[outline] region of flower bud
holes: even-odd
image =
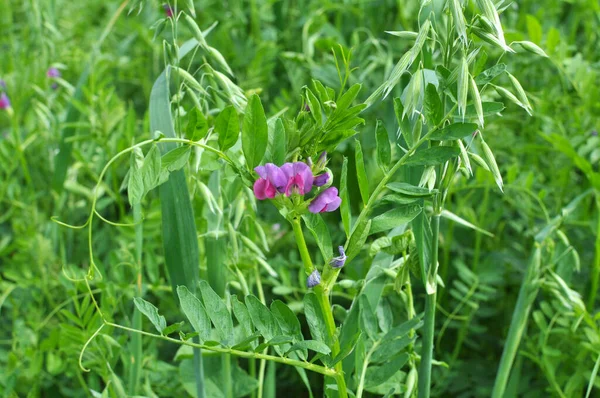
[[[338,248],[340,255],[339,257],[334,257],[329,263],[332,268],[339,268],[343,267],[347,258],[343,246],[339,246]]]
[[[312,288],[316,286],[320,283],[321,279],[321,275],[317,269],[316,269],[308,276],[307,281],[307,286],[308,288]]]

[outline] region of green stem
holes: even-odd
[[[142,213],[141,204],[137,204],[133,206],[133,214],[135,226],[135,257],[137,274],[136,287],[137,296],[142,296],[142,268],[143,234]],[[131,338],[131,358],[128,391],[130,396],[137,395],[140,380],[142,360],[142,336],[137,334]],[[142,314],[134,308],[133,321],[133,327],[140,330],[142,326]]]
[[[426,298],[422,345],[421,359],[419,371],[418,390],[418,398],[429,398],[431,386],[431,375],[435,326],[436,292],[432,294],[428,294]],[[433,216],[431,221],[432,233],[432,246],[431,261],[429,265],[431,271],[433,269],[432,278],[435,284],[438,256],[439,228],[439,222],[440,216],[438,211]]]
[[[329,338],[332,343],[332,357],[335,357],[340,351],[339,341],[336,336],[336,328],[335,321],[333,316],[332,309],[327,292],[324,287],[324,283],[320,283],[313,288],[313,290],[321,307]],[[295,218],[291,221],[299,252],[303,262],[306,275],[310,275],[316,269],[313,264],[305,241],[300,220],[299,218]],[[338,386],[338,396],[341,398],[347,397],[347,389],[343,374],[342,361],[339,361],[335,366],[336,373],[342,377],[334,377]]]
[[[307,246],[304,237],[300,220],[300,218],[294,218],[291,223],[292,225],[300,255],[303,262],[305,272],[308,277],[315,269],[309,254]]]
[[[588,302],[588,308],[590,311],[593,310],[596,299],[598,288],[599,281],[600,277],[600,192],[596,192],[596,206],[599,211],[597,223],[596,237],[595,246],[595,259],[592,271],[591,285],[591,289],[589,293]]]
[[[506,342],[505,343],[496,378],[492,394],[492,398],[502,398],[504,394],[512,366],[514,360],[527,323],[532,306],[536,298],[539,287],[535,280],[539,277],[540,264],[541,262],[541,248],[537,243],[529,264],[520,289],[516,305],[513,314]]]
[[[159,335],[131,328],[110,322],[105,322],[106,325],[131,332],[159,339],[181,345],[185,345],[210,351],[219,353],[223,353],[238,356],[244,358],[262,359],[302,368],[331,377],[335,377],[338,375],[335,370],[307,362],[292,359],[284,357],[275,356],[259,353],[242,351],[223,347],[213,346],[209,346],[175,339],[167,336]]]

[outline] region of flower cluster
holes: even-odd
[[[326,155],[324,152],[320,157],[316,165],[312,168],[309,164],[301,162],[286,163],[280,167],[272,163],[268,163],[263,166],[256,167],[255,170],[259,177],[255,182],[253,188],[255,196],[260,200],[273,199],[279,194],[289,197],[293,195],[303,196],[311,192],[312,188],[316,187],[321,190],[311,201],[308,206],[309,211],[313,213],[331,212],[336,210],[341,205],[341,199],[338,195],[338,190],[334,187],[329,187],[332,181],[332,175],[330,171],[325,169]]]

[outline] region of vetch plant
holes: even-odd
[[[391,32],[403,40],[415,40],[411,48],[402,56],[386,80],[362,103],[357,100],[361,84],[346,85],[351,75],[351,55],[340,48],[341,60],[334,54],[340,84],[335,90],[316,79],[302,89],[303,106],[294,118],[281,111],[268,119],[259,94],[245,92],[234,82],[232,70],[221,53],[209,44],[210,28],[203,32],[195,22],[191,2],[173,18],[172,10],[159,25],[171,24],[173,40],[163,42],[166,68],[154,84],[150,102],[150,126],[154,138],[133,145],[111,158],[101,173],[86,224],[90,248],[88,273],[83,280],[103,322],[81,350],[80,365],[83,370],[85,349],[105,326],[134,333],[135,356],[131,366],[130,394],[138,390],[142,335],[193,348],[194,395],[204,397],[207,387],[204,377],[205,351],[220,353],[221,393],[227,397],[237,396],[233,374],[243,374],[254,382],[245,393],[263,389],[267,361],[293,366],[310,390],[306,370],[325,375],[324,393],[332,397],[362,396],[366,393],[430,397],[437,295],[443,281],[438,272],[440,220],[443,216],[475,230],[481,229],[444,209],[451,185],[459,178],[472,176],[475,164],[490,172],[501,191],[504,183],[492,150],[484,139],[485,128],[505,107],[498,94],[531,113],[531,107],[520,84],[500,61],[486,69],[487,51],[514,52],[504,39],[497,8],[488,0],[482,0],[468,23],[460,1],[425,3],[421,6],[419,32]],[[93,253],[93,222],[96,218],[116,226],[133,226],[139,243],[143,237],[143,202],[156,187],[160,195],[165,261],[174,295],[192,330],[180,322],[169,325],[157,307],[142,298],[141,244],[138,243],[138,283],[133,328],[110,321],[94,298],[91,283],[99,272]],[[302,266],[295,286],[286,268],[287,287],[302,298],[295,308],[279,300],[267,303],[263,283],[283,278],[267,257],[269,246],[258,216],[263,210],[253,199],[270,202],[290,224]],[[376,121],[376,171],[367,168],[361,140],[354,140],[353,171],[343,156],[338,177],[326,166],[339,169],[329,158],[365,122],[360,113],[391,94],[397,126],[392,142],[383,122]],[[97,207],[102,179],[110,166],[126,155],[130,157],[130,169],[124,184],[134,216],[134,225],[115,224],[103,217]],[[360,262],[364,270],[359,280],[338,280],[341,273]],[[195,37],[180,46],[177,40],[180,19]],[[341,230],[333,236],[326,214],[338,212]],[[349,174],[356,177],[360,205],[349,193]],[[142,331],[141,312],[151,321],[158,334]],[[516,94],[492,82],[506,74]],[[199,51],[205,62],[195,65],[193,57],[184,69],[183,58]],[[425,292],[424,305],[413,293],[415,279]],[[319,252],[309,250],[304,230],[309,230]],[[298,313],[303,313],[311,337],[304,336]],[[345,306],[331,303],[336,294],[346,298]],[[332,236],[345,241],[334,254]],[[293,270],[300,264],[292,259],[287,266]],[[422,306],[423,316],[415,309]]]

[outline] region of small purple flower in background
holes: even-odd
[[[255,195],[259,200],[263,200],[267,198],[271,199],[274,198],[277,192],[283,192],[286,185],[287,178],[283,171],[278,167],[272,163],[268,163],[264,166],[259,166],[254,169],[260,177],[254,184],[253,190]]]
[[[7,109],[11,107],[11,104],[9,99],[6,93],[1,93],[0,96],[0,109]]]
[[[315,197],[308,207],[309,211],[316,214],[318,213],[335,211],[341,204],[341,199],[338,195],[338,190],[334,187],[330,187],[325,190]]]
[[[592,136],[598,136],[598,131],[594,130],[590,133],[591,135]]]
[[[6,83],[4,80],[0,79],[0,89],[4,89],[5,90],[7,88]]]
[[[338,248],[340,255],[339,257],[335,257],[331,260],[329,264],[330,264],[332,268],[339,268],[343,267],[345,263],[347,258],[343,246],[339,246]]]
[[[47,71],[47,77],[50,78],[59,78],[61,75],[60,71],[56,68],[54,67],[50,67]]]
[[[307,281],[307,286],[308,288],[312,288],[316,286],[320,283],[321,279],[321,275],[317,269],[316,269],[308,276]]]
[[[300,162],[293,163],[286,163],[281,168],[287,179],[287,183],[284,190],[285,195],[289,197],[294,193],[301,195],[305,195],[312,189],[314,177],[310,168],[306,163]]]
[[[173,10],[169,4],[163,4],[163,8],[165,12],[166,17],[168,18],[172,18],[174,14]]]

